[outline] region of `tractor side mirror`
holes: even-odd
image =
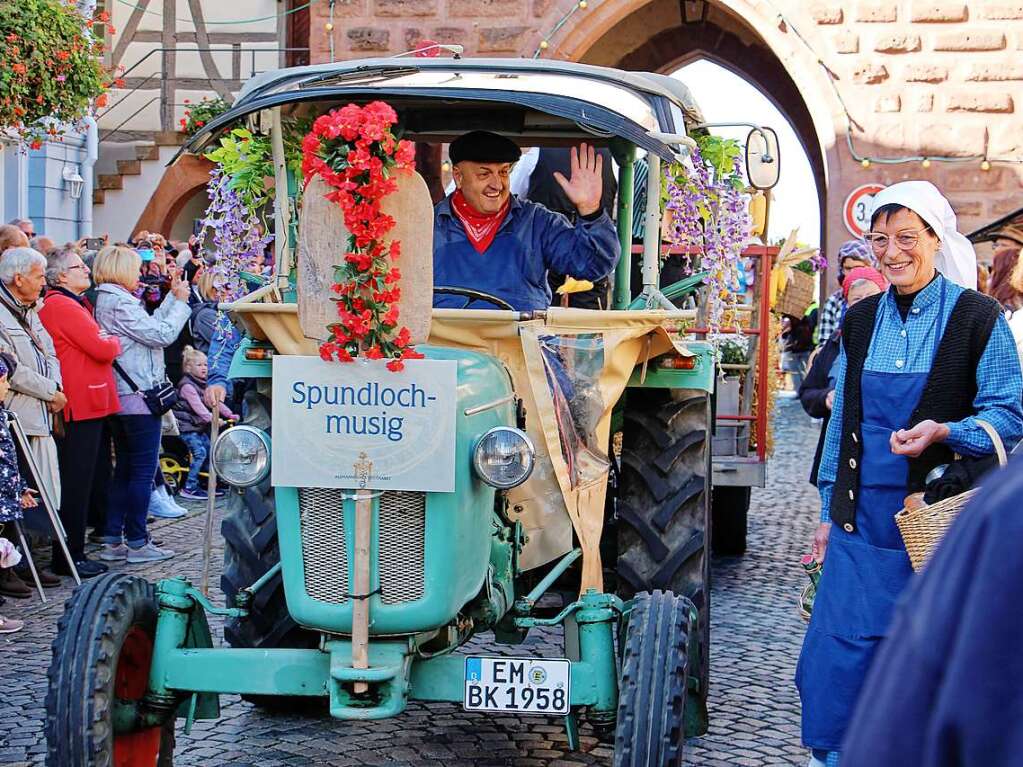
[[[767,190],[772,188],[778,183],[780,175],[780,153],[777,133],[771,128],[758,128],[751,129],[746,140],[746,169],[750,186],[760,190]]]

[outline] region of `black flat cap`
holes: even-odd
[[[520,159],[521,151],[515,143],[506,137],[487,131],[472,131],[461,136],[452,142],[449,148],[449,158],[452,164],[464,161],[483,163],[514,163]]]

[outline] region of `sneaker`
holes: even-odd
[[[202,501],[208,500],[208,492],[202,488],[190,489],[186,487],[180,493],[180,497],[185,500]]]
[[[187,515],[187,510],[173,502],[165,492],[161,492],[162,488],[159,488],[152,491],[148,512],[149,516],[159,519],[173,519],[182,517]]]
[[[128,554],[128,547],[123,543],[117,544],[104,544],[102,549],[98,556],[101,560],[109,562],[126,561]]]
[[[109,567],[102,563],[84,557],[74,561],[75,568],[80,578],[86,579],[98,576],[108,571]],[[65,567],[62,559],[60,564],[54,564],[51,568],[56,575],[71,576],[70,568]]]
[[[162,549],[150,542],[138,549],[128,548],[127,557],[128,564],[136,564],[163,561],[175,556],[175,552],[166,549]]]
[[[24,627],[24,621],[5,617],[0,614],[0,634],[7,634],[14,633],[20,630]]]

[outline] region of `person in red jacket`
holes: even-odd
[[[102,331],[94,319],[91,306],[83,294],[91,287],[90,271],[74,248],[62,248],[47,257],[46,279],[50,288],[45,295],[40,319],[53,340],[63,377],[67,404],[63,412],[65,424],[63,437],[57,437],[58,455],[62,493],[59,513],[67,534],[68,548],[80,576],[84,578],[100,575],[108,569],[105,564],[88,559],[84,554],[85,529],[105,418],[121,410],[111,365],[121,351],[120,342]],[[69,568],[58,546],[53,544],[53,571],[57,574],[69,574]]]

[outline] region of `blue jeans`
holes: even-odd
[[[191,492],[199,490],[200,472],[204,466],[210,450],[210,436],[201,432],[181,432],[181,438],[187,446],[191,455],[188,475],[185,485],[185,489]]]
[[[109,490],[109,503],[104,531],[104,543],[117,544],[124,540],[130,548],[139,548],[145,545],[148,539],[146,520],[158,460],[161,434],[161,418],[154,415],[119,415],[111,418],[110,429],[115,451],[115,466]]]

